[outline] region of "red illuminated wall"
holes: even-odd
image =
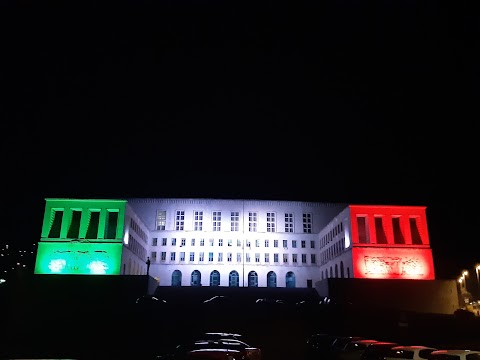
[[[429,239],[426,218],[425,207],[415,206],[374,206],[352,205],[350,207],[352,254],[354,278],[395,279],[414,279],[435,280],[433,259]]]

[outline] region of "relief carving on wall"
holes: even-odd
[[[364,256],[365,268],[365,274],[368,275],[416,275],[423,275],[423,268],[417,259],[413,257],[400,257],[378,256]]]

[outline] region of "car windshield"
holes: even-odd
[[[409,359],[413,359],[414,357],[414,352],[410,350],[392,350],[391,354],[389,354],[389,357],[394,358]]]

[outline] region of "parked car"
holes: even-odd
[[[429,357],[430,360],[480,360],[480,351],[468,350],[461,350],[447,349],[445,350],[437,350],[432,352]]]
[[[392,348],[401,345],[394,342],[377,342],[372,344],[371,344],[363,351],[361,355],[360,360],[384,360],[386,356],[390,356]]]
[[[331,347],[331,351],[333,352],[337,352],[343,350],[346,344],[351,342],[354,341],[365,339],[364,337],[356,336],[336,336],[332,343]]]
[[[385,357],[385,360],[424,360],[429,359],[430,354],[434,351],[439,350],[431,347],[423,346],[396,346],[391,348],[391,353]]]
[[[344,348],[337,352],[336,359],[343,360],[360,360],[362,355],[369,345],[379,342],[377,340],[371,339],[360,339],[362,340],[357,340],[349,342],[345,344]]]
[[[242,341],[233,339],[226,339],[206,340],[202,339],[181,344],[176,347],[173,352],[158,356],[157,359],[166,360],[193,360],[197,359],[206,360],[262,360],[262,354],[261,349],[250,345]]]
[[[336,337],[329,334],[323,333],[315,333],[308,337],[306,341],[306,353],[308,358],[313,358],[317,359],[322,358],[329,357],[331,352],[331,348],[332,344]]]

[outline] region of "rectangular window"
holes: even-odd
[[[368,236],[368,230],[366,224],[366,217],[364,216],[358,216],[357,219],[358,236],[358,240],[360,244],[365,244],[369,243]]]
[[[301,248],[306,248],[306,242],[307,241],[303,240],[301,242]]]
[[[260,240],[255,240],[255,247],[260,247]]]
[[[91,211],[90,214],[90,218],[86,234],[86,239],[97,239],[98,235],[98,230],[100,218],[100,212],[98,211]]]
[[[315,241],[313,240],[310,241],[310,246],[312,249],[315,248]]]
[[[221,212],[219,211],[214,211],[212,215],[213,225],[213,231],[221,231]]]
[[[61,228],[63,217],[64,211],[62,210],[53,210],[53,212],[51,218],[51,225],[50,230],[48,236],[50,238],[60,238]],[[95,237],[93,238],[97,238],[97,233],[95,233]]]
[[[409,219],[410,228],[411,232],[412,245],[422,245],[423,243],[419,229],[418,222],[419,218],[417,217],[413,217]]]
[[[278,263],[279,259],[278,253],[275,253],[274,256],[274,263]]]
[[[191,239],[191,246],[195,246],[195,239]]]
[[[292,240],[292,248],[297,248],[297,241],[296,240]]]
[[[289,247],[288,246],[287,240],[283,240],[283,246],[285,249]]]
[[[156,262],[157,257],[157,253],[158,252],[155,251],[151,252],[151,260],[152,262]]]
[[[153,238],[152,241],[152,246],[157,246],[158,239],[157,238]]]
[[[183,238],[181,240],[181,246],[186,246],[186,240],[187,239]]]
[[[396,216],[397,217],[392,217],[392,223],[393,231],[394,243],[397,244],[405,244],[405,240],[403,234],[400,223],[400,217]]]
[[[210,246],[214,246],[214,239],[211,239],[209,240]]]
[[[202,231],[203,227],[203,211],[194,211],[194,231]]]
[[[223,253],[218,253],[218,262],[222,262],[223,260]]]
[[[288,254],[283,254],[283,263],[288,263]]]
[[[166,261],[166,252],[161,252],[161,261]]]
[[[184,229],[184,220],[185,216],[184,215],[184,211],[178,211],[176,212],[175,229],[178,231],[183,231]]]
[[[246,255],[246,259],[245,260],[246,262],[250,262],[250,255],[248,252]]]
[[[271,212],[267,212],[267,232],[275,232],[276,230],[276,224],[275,213]]]
[[[223,246],[223,239],[219,239],[219,246]]]
[[[174,246],[176,245],[176,238],[172,238],[171,241],[171,245]]]
[[[200,239],[200,246],[204,246],[204,239]]]
[[[185,252],[180,252],[180,261],[183,262],[185,261]]]
[[[265,259],[265,263],[269,263],[269,253],[265,253],[264,257]]]
[[[255,262],[258,263],[260,262],[260,255],[261,254],[257,253],[255,255]]]
[[[230,262],[232,261],[232,253],[228,253],[227,256],[227,261]]]
[[[383,218],[381,217],[376,217],[378,216],[374,217],[375,230],[376,234],[376,238],[377,244],[388,244],[387,239],[385,231],[383,225]]]
[[[167,244],[167,238],[162,238],[162,246],[166,246]]]
[[[307,258],[306,254],[302,254],[302,263],[306,264],[307,262]]]
[[[176,254],[174,253],[176,252],[171,252],[171,256],[170,259],[171,261],[175,261]]]
[[[157,210],[156,225],[156,230],[165,230],[166,226],[166,211],[164,210],[159,210],[158,212]]]
[[[241,253],[237,253],[237,261],[239,264],[242,260],[242,254]]]
[[[203,262],[204,260],[204,252],[200,252],[199,255],[199,262]]]
[[[105,235],[105,239],[115,239],[116,237],[117,228],[118,224],[118,215],[119,215],[118,211],[107,211],[106,217],[107,216],[106,222]]]
[[[228,246],[231,247],[232,245],[232,240],[230,239],[228,239]]]
[[[239,212],[231,212],[231,231],[239,231]]]
[[[189,260],[190,262],[194,262],[195,257],[195,253],[194,252],[190,252]]]
[[[257,232],[257,213],[255,212],[249,212],[249,232]]]
[[[303,232],[306,233],[312,233],[312,215],[309,213],[304,213],[303,216]]]
[[[311,264],[316,264],[316,254],[311,254]]]
[[[294,224],[293,219],[293,213],[285,213],[285,232],[290,233],[291,233],[294,231],[293,224]]]
[[[242,245],[242,241],[239,239],[237,239],[237,247],[241,247]]]
[[[209,252],[209,257],[208,261],[211,262],[213,262],[213,252]]]
[[[72,212],[70,224],[67,235],[67,238],[73,239],[77,239],[79,238],[79,234],[81,219],[82,211],[80,210],[73,210]],[[98,227],[97,225],[97,230],[95,233],[93,238],[97,239],[98,235]]]
[[[292,263],[297,263],[297,254],[292,254]]]
[[[269,247],[269,240],[265,240],[265,244],[264,242],[265,247]]]

